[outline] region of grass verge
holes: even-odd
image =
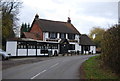
[[[85,61],[82,66],[84,73],[84,78],[87,79],[120,79],[117,75],[116,76],[114,72],[113,74],[111,70],[107,68],[108,69],[103,69],[103,65],[101,68],[101,64],[99,63],[101,63],[99,59],[99,56],[96,56],[92,57]],[[105,67],[105,66],[104,65],[104,67]]]

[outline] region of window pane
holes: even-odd
[[[60,33],[60,38],[66,38],[66,34],[64,33]]]
[[[75,39],[75,34],[68,34],[68,39]]]
[[[57,38],[57,33],[49,33],[49,37],[53,39]]]

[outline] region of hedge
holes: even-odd
[[[120,73],[120,51],[119,53],[120,49],[120,25],[115,25],[113,26],[104,33],[102,43],[102,51],[101,58],[103,62],[103,64],[104,64],[111,68],[114,72],[119,73]]]

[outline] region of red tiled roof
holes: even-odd
[[[23,33],[25,37],[25,38],[38,39],[39,39],[36,34],[28,32],[23,32]]]

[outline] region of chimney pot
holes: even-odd
[[[37,13],[35,16],[35,19],[39,19],[39,15]]]
[[[67,22],[70,23],[71,23],[71,20],[69,16]]]

